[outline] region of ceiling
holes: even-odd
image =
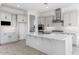
[[[46,5],[43,4],[45,3],[3,3],[3,5],[11,7],[13,7],[25,10],[30,11],[41,12],[53,9],[66,7],[76,4],[74,3],[49,3]]]

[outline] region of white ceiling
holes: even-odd
[[[44,5],[43,3],[3,3],[3,5],[5,5],[5,6],[15,7],[15,8],[24,9],[24,10],[28,10],[28,11],[36,11],[37,12],[47,11],[47,10],[56,9],[56,8],[63,8],[63,7],[67,7],[75,4],[75,3],[48,3],[48,5],[47,6],[48,8],[46,8],[46,5]],[[18,5],[19,5],[19,6]],[[17,6],[18,6],[18,7]]]

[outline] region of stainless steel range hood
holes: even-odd
[[[53,19],[53,23],[63,23],[65,21],[61,20],[61,8],[57,8],[55,11],[55,15],[56,17],[54,21]]]

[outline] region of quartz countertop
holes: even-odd
[[[45,34],[33,34],[30,33],[26,34],[26,35],[38,37],[50,39],[62,40],[66,40],[64,39],[70,36],[71,38],[72,35],[71,34],[67,34],[57,33]]]

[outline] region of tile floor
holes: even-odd
[[[35,49],[27,46],[25,44],[25,40],[21,40],[23,41],[20,41],[12,43],[0,45],[0,55],[46,55],[46,54]],[[75,46],[73,46],[73,50],[72,54],[75,55],[79,55],[79,47]]]

